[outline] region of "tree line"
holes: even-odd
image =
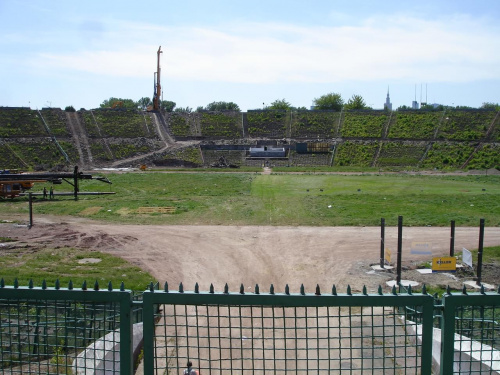
[[[345,102],[340,94],[332,92],[314,99],[312,110],[331,110],[335,111],[348,110],[369,110],[373,108],[368,106],[361,95],[354,95]],[[100,104],[100,108],[112,108],[135,109],[146,110],[152,107],[152,99],[147,97],[143,97],[136,101],[129,99],[111,97],[105,100]],[[204,106],[200,106],[196,108],[195,112],[210,111],[240,111],[240,107],[235,102],[215,101]],[[289,102],[284,99],[277,99],[269,105],[263,105],[263,110],[294,110],[298,111],[305,110],[309,110],[305,107],[293,107]],[[159,103],[161,109],[167,112],[193,112],[194,110],[190,107],[177,107],[175,102],[167,100],[163,100]],[[476,109],[476,108],[464,106],[451,107],[440,105],[436,107],[432,105],[422,105],[421,110],[431,110],[440,111],[446,108],[461,109]],[[489,109],[500,110],[500,104],[487,102],[480,107],[480,109]],[[411,110],[412,108],[404,105],[397,108],[400,110]]]

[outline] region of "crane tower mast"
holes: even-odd
[[[155,87],[153,101],[153,110],[158,111],[160,108],[161,93],[160,74],[161,69],[160,66],[160,54],[164,51],[161,51],[161,46],[159,46],[159,48],[157,52],[157,68],[156,77],[154,85]]]

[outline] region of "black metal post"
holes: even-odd
[[[454,256],[454,252],[455,236],[455,222],[453,219],[451,222],[451,228],[450,245],[450,256]]]
[[[384,268],[385,258],[385,219],[383,218],[381,218],[381,235],[380,254],[380,267],[383,268]]]
[[[477,275],[477,285],[479,286],[481,285],[482,261],[483,249],[484,235],[484,231],[485,219],[480,219],[480,230],[479,239],[478,254]]]
[[[78,166],[75,166],[74,169],[74,197],[75,201],[78,200]]]
[[[30,191],[28,195],[29,197],[29,228],[30,230],[33,225],[33,218],[32,201],[32,194]]]
[[[402,235],[403,221],[403,217],[399,215],[398,220],[398,239],[397,260],[397,284],[399,285],[401,281],[401,276],[402,246]]]

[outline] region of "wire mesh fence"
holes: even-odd
[[[483,289],[482,292],[469,295],[467,293],[457,294],[449,293],[443,297],[443,309],[442,336],[443,348],[441,362],[441,373],[455,372],[473,374],[481,374],[500,373],[500,300],[498,293],[485,293]]]
[[[413,328],[415,323],[405,316],[404,304],[410,305],[432,329],[433,300],[429,295],[400,296],[396,299],[394,295],[298,295],[262,294],[242,295],[226,293],[206,295],[193,293],[154,292],[144,296],[146,301],[160,304],[160,310],[156,317],[156,328],[146,324],[152,311],[145,313],[145,338],[149,329],[154,329],[154,339],[149,347],[145,344],[145,358],[153,355],[154,361],[145,366],[145,372],[159,374],[178,374],[190,360],[203,373],[218,374],[250,374],[277,373],[305,374],[321,372],[353,374],[360,373],[387,374],[418,374],[430,372],[430,352],[422,347],[432,334],[428,329],[423,338]],[[210,303],[203,302],[208,296]],[[243,297],[246,301],[237,301]]]
[[[2,284],[0,290],[0,369],[2,374],[82,374],[97,370],[119,373],[121,368],[130,373],[131,363],[131,345],[128,345],[132,324],[131,315],[143,319],[136,307],[132,307],[131,296],[128,291],[103,291],[82,289],[56,289],[14,286],[8,288]]]

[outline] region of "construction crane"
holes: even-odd
[[[157,72],[155,72],[154,81],[154,87],[153,106],[153,110],[155,111],[159,111],[160,107],[161,94],[160,73],[161,68],[160,67],[160,54],[162,53],[160,45],[159,48],[157,52]]]

